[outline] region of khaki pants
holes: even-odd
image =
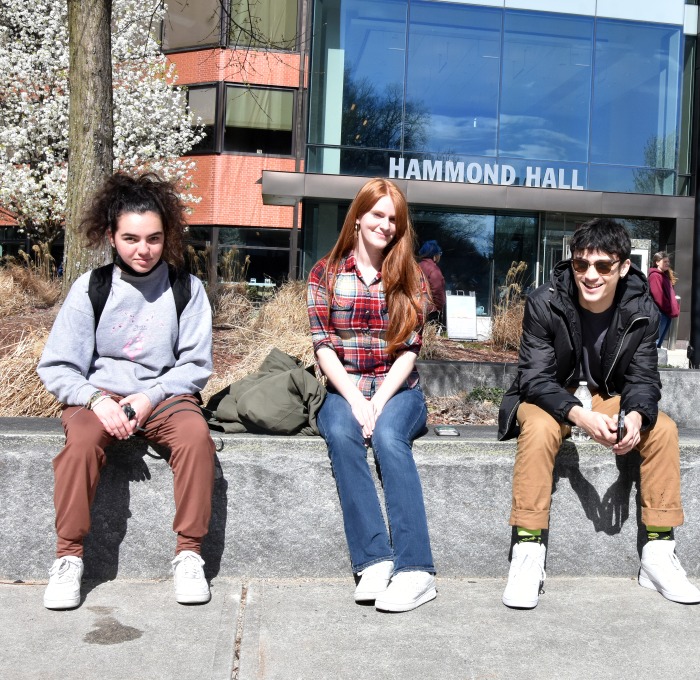
[[[186,395],[165,400],[154,409],[154,414],[172,402],[183,400],[151,418],[144,427],[145,431],[140,435],[157,444],[168,447],[171,452],[169,463],[174,475],[174,491],[176,511],[173,528],[177,535],[177,551],[190,550],[199,553],[203,536],[207,533],[211,514],[211,502],[214,480],[214,459],[215,447],[194,396]],[[104,429],[101,422],[93,412],[81,407],[66,407],[61,417],[66,437],[66,445],[53,461],[55,481],[54,500],[56,515],[57,557],[70,555],[83,557],[83,540],[90,527],[90,508],[94,499],[102,468],[107,460],[103,449],[114,440]]]
[[[563,438],[570,432],[570,427],[559,423],[551,416],[536,405],[523,402],[518,408],[517,419],[521,429],[514,468],[512,506],[509,525],[532,529],[548,529],[555,458],[560,448]],[[677,425],[665,414],[660,412],[654,428],[641,434],[641,441],[637,447],[642,459],[640,470],[640,487],[642,522],[648,526],[679,526],[684,522],[680,496],[680,467]],[[592,410],[610,416],[614,416],[619,412],[620,396],[606,397],[595,394],[592,400]]]

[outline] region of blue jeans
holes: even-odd
[[[353,571],[357,573],[367,567],[384,560],[394,560],[394,572],[412,570],[434,572],[427,522],[420,480],[412,452],[412,442],[425,428],[427,412],[422,391],[418,388],[401,390],[389,400],[377,420],[371,443],[382,483],[389,527],[387,531],[373,478],[367,460],[367,451],[361,429],[347,401],[341,395],[329,391],[317,417],[317,422],[321,435],[326,441],[339,495]]]
[[[664,312],[659,311],[659,332],[657,342],[657,348],[662,346],[662,344],[670,328],[672,318],[663,313]]]

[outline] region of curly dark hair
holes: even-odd
[[[89,247],[101,246],[108,234],[114,235],[117,230],[117,223],[120,216],[126,213],[142,214],[146,212],[153,212],[159,215],[163,226],[164,240],[162,259],[179,268],[184,265],[183,244],[184,233],[187,226],[184,214],[184,207],[173,184],[163,180],[154,172],[148,172],[135,177],[122,173],[116,173],[106,180],[94,196],[92,202],[78,228],[84,233]]]
[[[631,256],[631,241],[628,230],[620,223],[610,218],[596,218],[582,224],[576,228],[570,242],[570,248],[572,256],[576,253],[581,253],[587,250],[600,252],[615,256],[624,262]]]

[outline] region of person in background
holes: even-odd
[[[432,301],[432,305],[428,309],[427,321],[436,321],[442,324],[443,318],[443,312],[446,300],[445,285],[445,279],[438,265],[442,255],[442,251],[436,240],[429,240],[422,245],[418,253],[419,265],[428,283],[429,288]]]
[[[678,428],[672,419],[658,409],[661,387],[656,346],[658,318],[645,275],[630,262],[631,240],[625,228],[614,220],[599,218],[580,225],[573,234],[570,245],[572,257],[555,265],[551,280],[527,297],[517,376],[502,400],[499,415],[499,439],[518,437],[514,468],[510,524],[516,528],[517,541],[513,547],[508,581],[501,601],[510,608],[534,609],[545,578],[545,545],[541,539],[542,529],[548,529],[555,459],[564,439],[576,425],[618,457],[637,449],[641,458],[639,492],[641,503],[641,520],[646,527],[647,541],[642,550],[638,585],[657,591],[669,600],[689,604],[700,603],[700,590],[689,581],[675,553],[674,527],[683,525]],[[592,407],[589,411],[573,393],[580,380],[586,382],[592,395]],[[618,419],[624,412],[623,429],[618,431]]]
[[[214,479],[215,447],[199,405],[198,392],[204,388],[212,371],[212,317],[208,298],[199,279],[183,271],[184,208],[173,186],[150,173],[136,178],[116,173],[98,191],[80,226],[89,246],[100,246],[107,240],[115,250],[115,261],[108,274],[109,293],[98,319],[91,298],[95,291],[89,272],[76,279],[59,312],[36,370],[47,389],[63,404],[62,422],[66,437],[65,446],[53,461],[55,484],[54,496],[57,551],[44,595],[44,606],[50,609],[67,609],[79,606],[83,564],[83,540],[90,528],[90,509],[106,458],[104,450],[113,440],[124,440],[136,434],[170,449],[169,463],[174,475],[175,516],[173,526],[177,539],[173,567],[176,600],[181,603],[204,603],[210,600],[210,590],[202,569],[201,544],[209,526]],[[185,279],[190,297],[179,317],[174,285]]]
[[[427,411],[416,368],[428,291],[414,258],[414,237],[405,197],[392,181],[373,178],[362,187],[351,204],[335,247],[310,271],[307,298],[311,332],[318,366],[327,379],[328,393],[316,420],[327,445],[338,491],[353,571],[360,576],[354,595],[355,602],[373,602],[378,610],[396,612],[409,611],[437,597],[433,562],[421,484],[412,452],[412,441],[425,431]],[[380,470],[389,529],[385,523],[366,455],[370,445]]]
[[[648,275],[649,286],[652,297],[659,311],[659,334],[655,345],[660,348],[670,328],[672,319],[679,316],[679,307],[674,288],[677,279],[670,267],[670,258],[666,252],[661,251],[654,254],[652,261],[652,266],[649,270]]]

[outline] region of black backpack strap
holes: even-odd
[[[110,293],[112,282],[112,275],[114,264],[108,264],[92,270],[89,281],[88,293],[93,309],[96,329]],[[168,264],[169,274],[169,279],[176,307],[176,313],[178,324],[183,311],[191,299],[191,281],[189,272],[185,270],[179,270]]]
[[[177,320],[179,324],[182,313],[189,302],[191,298],[191,281],[189,271],[182,269],[179,270],[168,264],[169,272],[169,279],[175,303]]]
[[[90,276],[88,290],[88,295],[92,305],[94,316],[94,327],[96,331],[99,324],[100,318],[106,304],[111,289],[112,281],[113,264],[108,264],[92,270]]]

